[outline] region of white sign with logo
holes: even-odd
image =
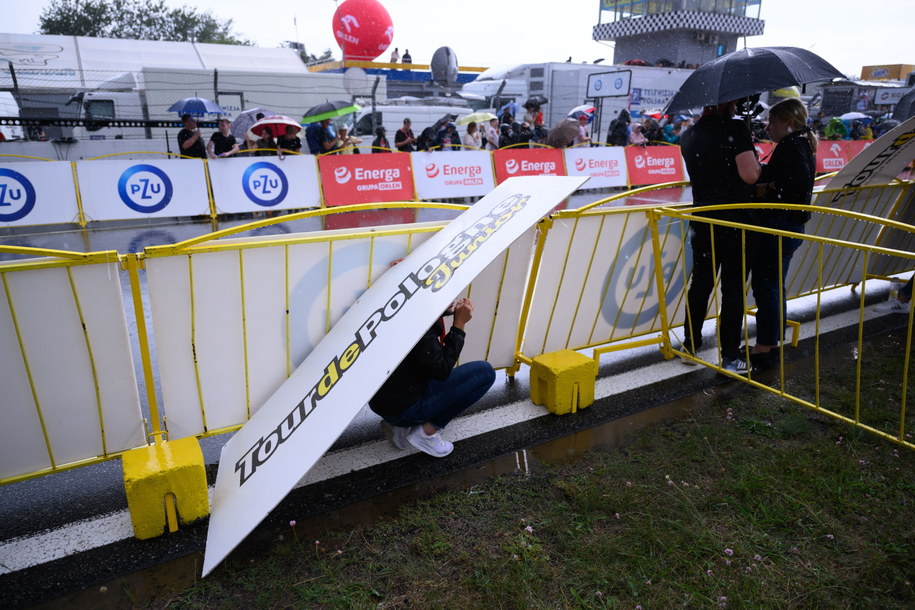
[[[67,162],[19,162],[0,165],[0,226],[34,225],[77,222],[78,218],[78,208],[71,164]]]
[[[266,516],[321,457],[438,316],[484,268],[540,218],[578,188],[585,180],[572,177],[528,177],[505,182],[414,250],[407,258],[380,277],[348,310],[294,372],[222,449],[202,574],[208,574]]]
[[[625,96],[629,95],[632,74],[631,70],[622,70],[620,71],[592,74],[591,73],[588,77],[586,98],[597,98],[606,97]]]
[[[569,176],[586,176],[590,178],[586,185],[587,188],[599,188],[627,186],[627,180],[625,147],[614,147],[568,148],[564,150],[566,171]]]
[[[209,215],[209,206],[203,160],[193,159],[172,160],[144,160],[140,161],[110,160],[82,161],[76,163],[82,204],[87,220],[111,220],[156,217],[172,217]]]
[[[300,209],[320,206],[320,192],[317,169],[314,156],[309,155],[287,155],[284,159],[269,157],[214,159],[207,162],[215,205],[219,213],[236,213],[272,210]]]
[[[451,151],[417,152],[411,153],[411,158],[417,194],[420,199],[435,199],[459,197],[483,196],[493,189],[495,184],[490,153],[485,151]]]
[[[911,88],[901,87],[895,87],[891,88],[888,87],[876,89],[874,97],[874,105],[896,105],[903,96],[913,90]]]

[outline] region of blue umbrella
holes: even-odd
[[[203,98],[195,97],[180,100],[171,106],[168,110],[170,112],[176,112],[180,115],[185,114],[190,114],[196,116],[201,116],[205,114],[226,114],[226,111],[214,102]]]
[[[510,107],[512,116],[517,116],[521,109],[521,105],[515,102],[508,102],[501,107],[499,111],[500,115],[506,107]]]

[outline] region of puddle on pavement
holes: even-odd
[[[381,516],[395,514],[401,505],[449,489],[471,489],[476,485],[505,474],[522,474],[536,471],[544,465],[569,461],[586,452],[624,446],[633,433],[648,426],[683,417],[692,409],[707,401],[708,397],[700,394],[656,407],[563,437],[431,480],[381,494],[341,508],[297,521],[296,536],[300,539],[320,539],[322,533],[332,529],[370,523]],[[57,608],[65,606],[91,607],[101,610],[122,608],[129,605],[163,604],[198,582],[204,554],[197,552],[81,591],[77,591],[35,606],[35,608]],[[256,560],[257,556],[278,541],[280,534],[276,529],[264,527],[255,531],[231,557],[235,560]],[[291,535],[287,527],[282,535]]]
[[[725,399],[750,389],[740,383],[722,383],[687,397],[513,453],[443,476],[382,494],[298,521],[295,534],[301,540],[319,539],[328,530],[370,523],[382,516],[395,514],[401,505],[444,490],[464,489],[471,493],[474,486],[501,475],[535,472],[545,465],[571,461],[586,452],[624,447],[634,433],[649,426],[687,417],[691,411],[708,407],[716,399]],[[76,605],[101,609],[114,609],[132,605],[163,605],[198,582],[204,554],[197,552],[178,559],[40,604],[36,608],[56,608]],[[290,528],[260,527],[232,554],[232,561],[254,561],[278,542],[280,535],[291,536]],[[854,364],[857,352],[854,342],[821,352],[821,368],[845,368]],[[876,351],[900,349],[899,334],[890,332],[867,340],[867,349]],[[809,370],[809,360],[786,363],[785,377],[789,379]],[[776,388],[780,385],[777,370],[757,377],[757,381]]]

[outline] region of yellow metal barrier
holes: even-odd
[[[378,205],[356,205],[314,210],[267,219],[121,257],[112,252],[86,253],[0,246],[0,253],[34,257],[0,263],[3,287],[44,438],[51,466],[0,479],[1,484],[120,456],[124,448],[112,448],[103,415],[100,353],[90,339],[85,307],[72,271],[79,266],[121,262],[128,274],[149,414],[148,442],[166,440],[170,431],[157,402],[140,276],[143,266],[170,256],[186,260],[186,280],[190,288],[189,344],[194,348],[192,365],[203,428],[202,437],[236,429],[240,424],[222,425],[208,421],[197,351],[198,324],[205,322],[194,285],[203,277],[193,261],[200,254],[233,253],[242,313],[238,318],[244,357],[244,420],[256,409],[250,377],[251,351],[246,286],[256,279],[246,273],[246,260],[261,248],[280,247],[285,274],[283,373],[288,376],[295,365],[291,343],[290,249],[304,244],[328,243],[326,278],[334,276],[334,244],[367,238],[370,261],[376,260],[375,237],[405,235],[410,250],[415,236],[439,230],[434,224],[264,238],[228,239],[265,226],[340,213],[376,210]],[[656,344],[665,357],[684,356],[675,333],[685,318],[684,296],[689,277],[687,257],[687,222],[700,222],[747,231],[758,227],[695,217],[697,209],[673,203],[668,206],[610,207],[627,198],[687,186],[684,182],[623,192],[576,210],[563,210],[539,222],[529,276],[519,287],[520,315],[515,337],[515,363],[510,373],[542,354],[562,349],[591,350],[595,361],[604,352]],[[915,227],[892,218],[910,219],[913,183],[897,182],[888,185],[818,192],[817,203],[834,199],[846,208],[804,206],[815,214],[806,236],[765,229],[771,234],[802,239],[805,245],[795,254],[787,282],[779,289],[788,299],[819,294],[831,287],[860,284],[864,288],[868,279],[915,268]],[[93,388],[101,451],[97,455],[73,461],[58,460],[46,425],[27,350],[18,326],[17,309],[7,276],[12,272],[62,269],[73,297],[75,319],[83,326],[88,382]],[[892,433],[871,423],[860,409],[848,414],[828,411],[818,381],[810,397],[792,395],[784,380],[774,389],[752,376],[748,382],[911,447],[906,437],[906,392],[901,396],[900,415]],[[434,209],[460,211],[468,206],[439,203],[397,202],[382,205],[388,209]],[[328,284],[322,327],[330,329],[332,293]],[[890,219],[855,211],[866,204],[884,212]],[[905,372],[909,366],[911,330],[905,344]],[[494,278],[501,292],[506,266],[501,267],[502,279]],[[366,286],[371,285],[374,261],[370,263]],[[861,289],[861,329],[865,288]],[[774,207],[745,203],[742,208]],[[860,384],[860,359],[854,379]],[[819,313],[814,332],[819,335]],[[859,354],[866,349],[859,339]]]

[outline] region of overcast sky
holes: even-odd
[[[394,46],[410,50],[414,63],[427,63],[436,48],[445,45],[452,47],[461,65],[486,67],[565,60],[571,55],[576,62],[590,62],[600,57],[612,61],[613,48],[591,40],[591,29],[598,21],[600,0],[513,3],[512,12],[489,0],[382,0],[394,22]],[[862,65],[915,63],[915,46],[912,42],[912,26],[915,7],[913,0],[784,0],[762,0],[762,17],[765,21],[765,35],[747,39],[747,46],[800,46],[814,51],[848,75],[859,76]],[[275,47],[285,40],[299,40],[310,52],[318,54],[329,47],[339,59],[340,53],[331,31],[331,21],[336,5],[334,0],[203,0],[196,1],[165,0],[169,6],[190,5],[200,11],[211,11],[217,18],[232,19],[236,34],[267,47]],[[11,33],[37,33],[40,14],[51,0],[0,0],[0,31]]]

